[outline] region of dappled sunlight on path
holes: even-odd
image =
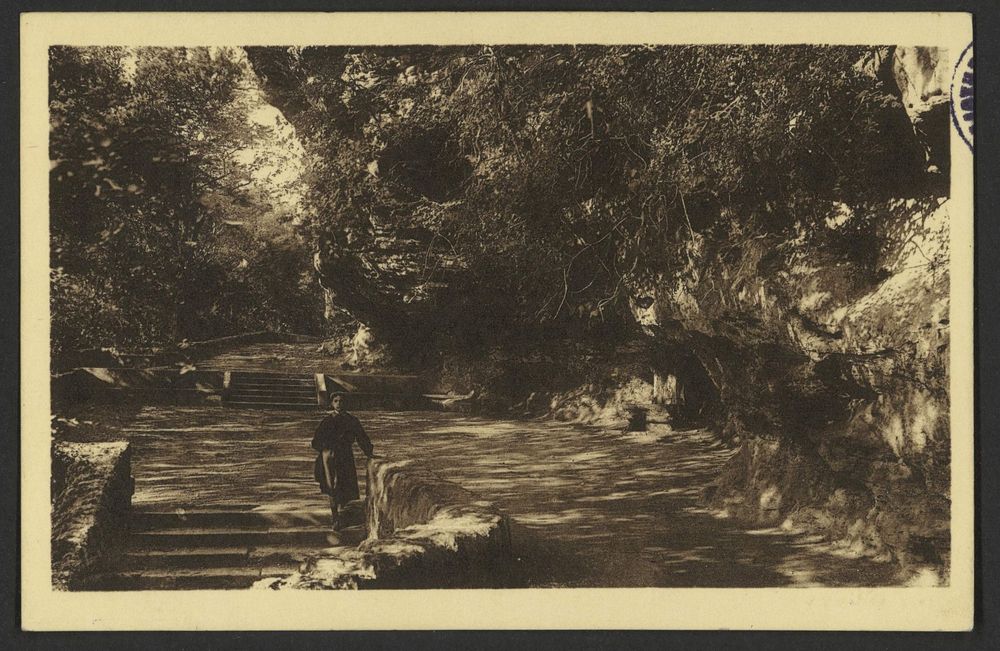
[[[698,497],[732,453],[703,431],[628,434],[591,427],[539,421],[499,421],[433,412],[357,412],[381,456],[419,459],[445,478],[496,502],[512,516],[519,584],[534,586],[695,586],[874,585],[892,582],[891,566],[833,553],[829,546],[805,535],[772,529],[752,531],[698,507]],[[308,444],[319,413],[168,407],[144,407],[129,434],[134,443],[135,507],[189,508],[247,502],[260,510],[322,510],[327,507],[312,478],[313,453]]]

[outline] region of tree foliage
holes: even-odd
[[[292,216],[260,179],[262,167],[271,163],[264,154],[246,155],[266,134],[266,127],[248,119],[258,100],[253,77],[240,50],[196,48],[54,48],[50,52],[50,208],[52,287],[51,298],[54,352],[97,346],[140,346],[216,336],[265,327],[315,327],[321,312],[316,286],[312,284],[307,249],[289,233],[275,241],[273,232],[261,233],[258,225],[290,220]]]
[[[627,312],[629,288],[691,269],[692,258],[762,236],[788,240],[817,231],[836,201],[858,205],[914,190],[923,171],[922,153],[913,145],[912,130],[893,94],[858,66],[863,48],[788,46],[553,47],[485,46],[454,48],[247,48],[249,57],[272,102],[286,113],[315,159],[310,171],[311,232],[315,242],[358,251],[377,228],[418,229],[430,234],[430,252],[453,252],[469,262],[466,272],[451,283],[450,305],[462,327],[532,324],[573,319],[612,321]]]

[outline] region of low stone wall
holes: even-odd
[[[223,387],[223,372],[198,370],[183,372],[178,369],[82,368],[52,377],[52,397],[55,404],[86,402],[120,402],[137,401],[147,404],[201,404],[221,399]]]
[[[187,360],[208,357],[242,345],[265,343],[322,343],[322,337],[269,331],[256,331],[207,340],[190,342],[185,341],[173,346],[155,347],[139,352],[119,351],[113,348],[93,348],[76,351],[64,351],[57,359],[53,360],[55,369],[62,371],[83,367],[132,368],[144,368],[152,366],[168,365]]]
[[[458,485],[444,480],[428,470],[410,461],[371,460],[369,464],[366,514],[369,537],[355,549],[333,549],[308,559],[299,572],[287,578],[258,586],[276,589],[329,589],[482,588],[507,586],[511,561],[510,527],[507,517],[492,504],[481,500]]]
[[[128,442],[94,443],[76,443],[60,442],[53,447],[52,468],[52,551],[53,585],[58,590],[76,589],[86,576],[115,561],[122,549],[126,536],[134,482],[131,476],[130,449]]]

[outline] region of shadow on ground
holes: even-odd
[[[893,566],[838,553],[833,547],[803,534],[773,529],[754,531],[698,507],[698,496],[732,453],[702,430],[630,435],[592,427],[536,421],[497,421],[436,412],[358,412],[380,455],[390,458],[417,458],[443,476],[497,503],[513,517],[516,564],[515,585],[531,587],[698,586],[705,587],[887,585],[894,581]],[[308,446],[319,413],[238,410],[210,407],[146,407],[124,433],[133,441],[136,508],[199,508],[235,503],[253,504],[260,510],[321,510],[327,505],[312,479],[313,451]]]

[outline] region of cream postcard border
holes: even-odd
[[[973,236],[972,155],[952,127],[951,268],[952,569],[949,588],[698,588],[361,591],[225,591],[86,593],[60,592],[52,590],[50,558],[49,336],[47,48],[51,45],[253,45],[587,43],[719,44],[782,43],[933,45],[948,48],[952,66],[972,37],[971,15],[956,13],[412,13],[30,13],[21,15],[21,482],[22,627],[28,630],[144,630],[571,629],[747,629],[968,630],[973,622]]]

